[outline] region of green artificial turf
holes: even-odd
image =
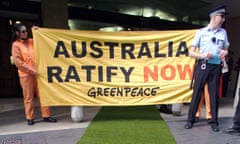
[[[78,143],[79,144],[176,144],[176,142],[168,127],[161,117],[158,110],[153,106],[130,106],[128,107],[125,106],[121,107],[103,107],[94,119],[86,130]]]

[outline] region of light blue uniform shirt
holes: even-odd
[[[230,44],[229,43],[226,31],[222,28],[219,28],[215,30],[211,30],[209,26],[207,26],[205,27],[200,29],[196,34],[192,42],[192,46],[198,47],[199,49],[199,53],[210,53],[214,56],[212,57],[214,58],[208,59],[208,63],[215,64],[219,64],[221,63],[221,59],[219,58],[219,54],[220,50],[224,48],[228,48]]]

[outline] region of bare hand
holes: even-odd
[[[219,53],[219,57],[222,59],[224,59],[227,54],[228,54],[227,50],[221,50]]]
[[[32,25],[32,29],[36,30],[40,28],[39,27],[34,25],[33,27]]]
[[[210,53],[208,53],[207,56],[208,59],[210,59],[214,56]]]
[[[211,59],[212,58],[212,54],[210,53],[205,53],[201,54],[200,58],[203,59]]]

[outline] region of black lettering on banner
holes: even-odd
[[[150,88],[146,88],[144,91],[144,95],[149,96],[151,95],[151,89]]]
[[[76,58],[81,58],[86,56],[87,50],[86,42],[82,42],[82,43],[81,47],[82,45],[81,49],[79,48],[77,48],[76,41],[72,41],[71,43],[72,47],[72,52],[73,56],[78,57]],[[78,51],[80,52],[82,53],[78,53]]]
[[[103,67],[99,67],[98,70],[98,80],[99,82],[103,82]]]
[[[154,42],[154,51],[156,59],[158,57],[166,57],[166,54],[163,54],[159,53],[160,49],[159,48],[159,42]]]
[[[80,82],[80,78],[76,69],[75,66],[70,65],[67,72],[65,80],[65,82],[69,82],[71,80],[69,79],[73,79],[77,82]]]
[[[91,71],[96,69],[96,66],[82,66],[81,68],[86,70],[86,81],[89,81],[87,82],[91,81],[91,73],[92,75]]]
[[[135,96],[144,96],[144,91],[141,87],[141,89],[139,89],[137,95]]]
[[[116,93],[112,93],[112,96],[123,96],[123,90],[120,88],[115,88],[116,90]],[[113,89],[114,89],[114,88],[113,88]]]
[[[58,55],[63,55],[67,58],[71,57],[70,56],[68,52],[66,47],[65,46],[63,41],[58,41],[57,44],[54,54],[54,57],[57,58],[60,56]]]
[[[190,55],[188,53],[188,49],[185,41],[181,41],[181,44],[180,42],[179,46],[177,50],[176,57],[179,57],[180,55],[181,54],[186,56]]]
[[[114,97],[117,89],[115,87],[114,89],[110,89],[109,96],[110,96]]]
[[[148,58],[152,58],[150,49],[149,48],[148,43],[147,42],[143,42],[140,47],[140,50],[138,54],[137,58],[142,58],[142,56],[147,56]]]
[[[160,44],[158,41],[154,42],[152,46],[151,45],[150,47],[148,42],[143,42],[139,44],[131,43],[121,43],[120,52],[121,59],[141,59],[142,57],[153,58],[153,57],[158,58],[173,57],[173,41],[169,41],[168,44],[168,52],[166,53],[160,53]],[[116,48],[118,48],[120,44],[117,42],[104,42],[104,46],[101,42],[97,41],[91,41],[89,44],[89,51],[88,48],[88,44],[86,41],[82,41],[79,45],[79,47],[77,41],[71,41],[71,55],[77,58],[81,58],[86,57],[88,53],[92,58],[102,58],[104,54],[107,50],[103,52],[103,48],[108,48],[109,55],[107,56],[111,59],[115,59]],[[63,41],[58,41],[55,50],[54,55],[55,59],[62,55],[66,58],[69,58],[70,56],[69,52]],[[187,45],[185,41],[181,41],[178,46],[178,48],[176,52],[176,57],[178,57],[182,55],[188,56],[188,50]]]
[[[138,88],[136,87],[131,89],[133,90],[132,91],[131,96],[133,97],[137,96],[137,92]]]
[[[54,82],[53,81],[54,76],[58,82],[63,82],[63,80],[62,80],[60,75],[62,71],[61,67],[53,66],[48,66],[47,69],[48,78],[48,82],[50,83]]]
[[[103,95],[105,96],[109,96],[109,95],[110,91],[109,93],[110,88],[104,88]]]
[[[161,88],[159,87],[154,87],[153,89],[152,87],[151,95],[155,96],[156,94],[157,96],[157,90]]]
[[[103,56],[103,52],[101,48],[99,48],[103,45],[99,42],[97,41],[92,41],[90,44],[90,48],[95,52],[97,53],[90,52],[90,55],[94,58],[99,58]]]
[[[134,44],[132,43],[123,43],[121,46],[121,57],[122,59],[126,59],[127,55],[126,57],[127,53],[130,58],[131,59],[135,59],[134,52]]]
[[[93,97],[95,98],[97,94],[97,92],[96,92],[94,87],[93,87],[89,89],[88,92],[88,96]]]
[[[85,74],[86,82],[90,82],[95,78],[94,80],[96,80],[99,82],[104,82],[102,81],[106,80],[106,82],[111,82],[113,77],[118,75],[119,74],[123,76],[124,78],[122,79],[126,82],[130,82],[130,76],[134,69],[134,67],[124,68],[126,67],[108,66],[106,67],[106,71],[104,71],[103,66],[88,65],[84,65],[79,67],[81,71],[81,72],[85,73]],[[56,81],[59,82],[68,82],[72,80],[74,80],[77,82],[81,82],[80,74],[79,73],[80,71],[76,68],[79,68],[73,65],[69,65],[66,71],[66,75],[64,70],[64,74],[62,68],[58,66],[48,66],[47,68],[48,82],[53,82],[54,79],[58,80]],[[97,76],[94,75],[94,73],[97,73]],[[121,71],[120,72],[120,73],[117,72]]]
[[[125,82],[130,82],[130,75],[132,72],[134,68],[135,67],[130,67],[128,71],[125,71],[127,70],[123,68],[125,67],[120,67],[120,69],[125,76]]]
[[[129,87],[125,87],[124,89],[126,97],[127,95],[128,97],[129,92],[130,94],[131,88]]]
[[[119,46],[119,44],[115,42],[105,42],[104,44],[105,46],[109,46],[109,58],[112,59],[115,57],[114,52],[115,47]]]
[[[171,41],[169,41],[168,46],[168,57],[173,57],[173,42]]]
[[[107,70],[107,82],[111,82],[111,79],[113,75],[115,76],[118,74],[115,72],[113,72],[113,70],[117,70],[118,68],[114,66],[108,66],[106,72]]]
[[[91,87],[88,91],[88,96],[91,97],[95,98],[99,96],[112,97],[119,97],[117,96],[125,97],[129,97],[146,96],[156,96],[158,92],[159,89],[160,91],[160,87],[155,87],[151,88],[147,87],[147,88],[136,87],[130,88],[132,87],[125,87],[121,88],[115,87],[109,87],[105,88],[97,87]]]
[[[103,92],[102,88],[98,87],[97,90],[98,97],[99,96],[103,96],[103,94],[102,90]]]

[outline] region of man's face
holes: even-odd
[[[214,20],[217,25],[222,25],[224,23],[226,16],[225,18],[225,14],[219,13],[218,13],[214,15]]]
[[[19,31],[19,39],[26,40],[28,36],[28,34],[27,30],[25,26],[22,26]]]

